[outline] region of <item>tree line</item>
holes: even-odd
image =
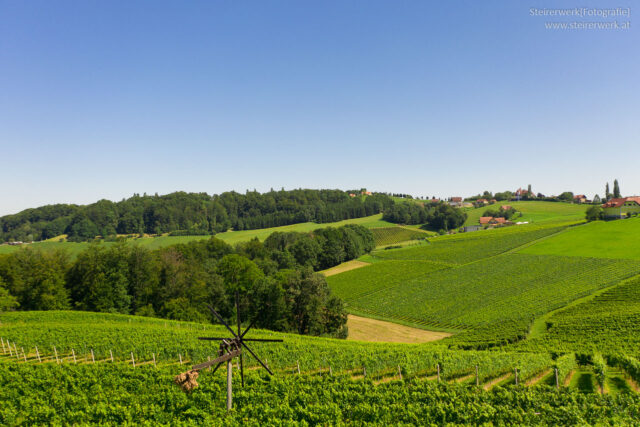
[[[444,202],[427,202],[423,203],[407,202],[402,203],[397,203],[384,210],[382,219],[389,222],[400,224],[414,225],[421,224],[428,228],[445,231],[455,229],[463,225],[467,218],[467,213]]]
[[[105,237],[120,234],[160,234],[164,233],[200,235],[211,235],[231,229],[238,230],[266,228],[310,221],[324,223],[367,216],[379,213],[393,204],[393,199],[385,194],[375,194],[364,197],[350,197],[348,192],[337,190],[318,190],[300,189],[288,191],[283,190],[264,193],[249,190],[245,194],[226,192],[219,195],[179,192],[163,195],[136,195],[118,202],[103,200],[87,205],[56,204],[25,210],[17,214],[0,217],[0,241],[38,241],[66,234],[70,241],[88,241],[100,236]]]
[[[142,315],[189,321],[215,322],[206,304],[213,306],[228,320],[233,320],[235,292],[239,292],[241,311],[255,314],[257,327],[304,334],[346,337],[346,314],[342,300],[331,294],[323,275],[315,272],[357,257],[372,250],[375,245],[371,231],[361,226],[349,225],[343,227],[319,229],[311,233],[274,233],[263,243],[256,239],[232,247],[216,237],[154,250],[123,241],[109,245],[99,242],[93,243],[73,260],[65,250],[48,251],[26,248],[0,257],[0,310],[61,310],[72,309]]]

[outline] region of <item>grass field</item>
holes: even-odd
[[[535,244],[523,250],[523,253],[579,256],[624,259],[640,259],[640,217],[622,220],[606,221],[596,221],[572,229],[544,241]]]
[[[332,226],[336,227],[348,224],[358,224],[370,228],[388,227],[396,225],[382,220],[382,213],[370,216],[330,223],[319,224],[310,222],[270,228],[253,230],[231,231],[216,234],[215,237],[233,245],[237,243],[250,240],[256,237],[262,241],[275,231],[285,232],[308,232],[320,228]],[[0,245],[0,254],[13,252],[23,247],[31,247],[45,250],[62,249],[67,250],[73,256],[86,249],[90,243],[86,242],[58,242],[59,238],[54,238],[47,241],[19,246]],[[150,249],[156,249],[176,244],[205,239],[209,239],[212,236],[166,236],[134,238],[129,240]],[[100,243],[108,246],[114,243],[104,241]]]
[[[518,202],[499,202],[493,205],[488,205],[484,207],[473,209],[466,211],[468,217],[464,225],[475,225],[479,223],[479,219],[487,209],[496,210],[501,206],[506,205],[514,207],[517,211],[521,212],[524,216],[514,218],[513,221],[521,221],[536,222],[556,220],[568,221],[584,219],[585,213],[588,206],[583,205],[559,202],[529,201],[522,201]]]
[[[415,343],[423,343],[436,341],[452,335],[446,332],[430,331],[406,326],[394,323],[363,317],[353,315],[349,315],[347,325],[349,332],[348,340],[376,342]]]

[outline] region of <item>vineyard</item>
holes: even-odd
[[[291,423],[353,423],[370,422],[375,424],[416,423],[562,423],[625,422],[640,416],[640,396],[634,393],[582,394],[579,387],[565,387],[577,369],[575,355],[567,354],[554,361],[548,354],[451,350],[439,345],[369,344],[257,331],[255,337],[282,337],[286,341],[279,347],[254,347],[276,373],[273,378],[249,363],[246,388],[234,391],[235,409],[226,416],[223,402],[226,389],[222,370],[213,375],[203,371],[193,392],[185,393],[171,381],[192,362],[206,360],[215,347],[197,340],[197,336],[223,333],[222,327],[119,315],[76,312],[27,312],[0,315],[3,351],[0,355],[0,422],[5,425],[104,423],[109,424],[138,423],[235,424],[240,422],[257,425]],[[636,376],[640,366],[632,357],[611,361]],[[579,373],[596,373],[583,366]]]
[[[400,285],[348,300],[349,306],[355,310],[368,310],[381,316],[404,319],[411,322],[431,326],[458,329],[466,329],[507,320],[525,319],[531,321],[534,317],[563,306],[577,298],[587,295],[596,290],[640,272],[640,263],[636,261],[572,257],[540,256],[517,254],[507,254],[481,262],[469,264],[455,268],[441,269],[426,274],[421,277],[404,280]],[[363,270],[375,267],[380,268],[385,264],[376,264]]]
[[[374,256],[383,259],[392,260],[426,260],[454,264],[464,264],[497,255],[559,232],[574,223],[554,223],[546,225],[531,225],[507,227],[500,229],[479,231],[439,237],[430,240],[428,245],[423,245],[406,248],[381,251],[374,252]]]
[[[210,378],[204,374],[199,387],[188,395],[171,383],[175,370],[163,368],[124,369],[108,365],[75,365],[36,367],[4,364],[0,365],[0,422],[6,425],[62,424],[98,424],[119,425],[145,422],[150,424],[235,425],[353,424],[369,423],[378,425],[413,424],[550,424],[631,424],[640,417],[640,398],[637,394],[599,395],[566,390],[557,392],[548,387],[496,387],[489,393],[465,384],[438,383],[416,379],[384,383],[376,386],[371,380],[354,381],[340,376],[288,376],[266,377],[257,372],[248,374],[246,387],[235,392],[235,409],[227,415],[221,403],[225,387],[222,373]]]
[[[544,325],[544,331],[519,344],[517,348],[523,348],[544,351],[572,351],[588,353],[597,352],[610,352],[612,348],[617,351],[629,354],[640,354],[640,279],[635,278],[608,289],[592,298],[558,311],[543,319]]]
[[[429,233],[413,229],[397,226],[395,227],[389,227],[373,228],[371,229],[377,246],[383,246],[394,245],[414,240],[425,240]]]

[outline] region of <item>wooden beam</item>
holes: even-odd
[[[229,353],[223,355],[213,360],[209,361],[193,366],[191,370],[201,370],[213,365],[223,362],[227,361],[241,354],[241,350],[236,350]]]

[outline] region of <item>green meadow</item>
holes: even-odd
[[[479,223],[479,219],[487,209],[496,210],[505,205],[511,206],[522,213],[522,217],[517,217],[513,219],[514,221],[531,222],[535,222],[555,220],[577,220],[584,219],[585,213],[588,206],[576,204],[560,202],[530,201],[511,202],[506,201],[466,211],[468,217],[464,225],[475,225]]]
[[[382,220],[382,213],[370,216],[322,224],[310,222],[253,230],[231,231],[216,234],[215,237],[233,245],[256,238],[263,241],[274,232],[309,232],[319,228],[330,227],[337,227],[349,224],[358,224],[368,228],[394,227],[396,225]],[[22,247],[30,247],[47,250],[62,249],[69,251],[72,257],[89,247],[90,242],[60,242],[55,238],[45,241],[19,246],[0,245],[0,254],[13,252]],[[212,236],[172,236],[165,235],[154,237],[132,238],[128,240],[151,249],[156,249],[176,244],[205,239],[209,239]],[[101,241],[100,243],[108,246],[114,243]]]
[[[566,255],[573,256],[628,259],[640,259],[640,221],[640,217],[622,220],[608,221],[597,221],[573,228],[546,240],[537,243],[523,250],[522,253],[535,254]]]

